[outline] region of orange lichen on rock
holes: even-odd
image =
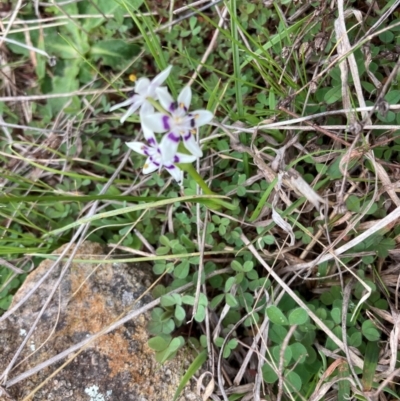
[[[104,258],[101,245],[85,242],[77,251],[72,263],[62,279],[58,289],[40,319],[36,328],[19,358],[10,376],[14,377],[43,362],[94,334],[102,331],[129,311],[152,300],[149,294],[137,301],[146,291],[151,279],[149,266],[104,263],[98,264],[89,261]],[[68,400],[85,401],[89,399],[114,400],[171,400],[183,374],[181,358],[161,366],[156,362],[153,351],[147,346],[149,335],[146,328],[149,316],[144,314],[109,333],[103,334],[88,344],[82,352],[73,355],[69,362],[60,372],[37,391],[32,399],[36,401],[43,400],[63,401]],[[10,361],[16,350],[34,323],[66,264],[59,263],[40,287],[0,328],[0,356],[3,361]],[[49,367],[7,389],[16,400],[23,399],[62,364],[65,360]],[[14,304],[24,297],[53,265],[54,261],[44,261],[27,279],[14,298]],[[55,252],[60,255],[66,245]]]

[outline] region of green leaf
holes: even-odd
[[[394,239],[390,238],[383,238],[379,243],[376,248],[378,257],[382,258],[386,258],[389,254],[389,250],[394,249],[396,245],[396,243]]]
[[[153,270],[154,274],[159,275],[160,275],[164,272],[166,268],[166,264],[164,263],[157,263],[153,265]]]
[[[276,344],[278,344],[282,343],[288,332],[288,330],[283,326],[282,326],[275,324],[271,324],[270,326],[269,335],[269,339]]]
[[[247,191],[245,187],[241,186],[240,186],[238,187],[237,188],[237,195],[241,197],[244,197],[245,196]]]
[[[168,294],[162,296],[160,302],[163,307],[167,307],[175,305],[181,305],[182,301],[181,296],[178,294]]]
[[[229,277],[227,281],[225,282],[225,286],[224,290],[225,292],[229,292],[232,287],[235,283],[236,281],[235,277]]]
[[[208,306],[208,299],[206,295],[202,293],[200,293],[199,298],[199,305]]]
[[[182,301],[184,304],[193,306],[194,304],[195,299],[194,296],[189,295],[185,295],[182,297]]]
[[[388,44],[393,42],[394,38],[394,34],[390,31],[384,31],[386,32],[382,32],[379,36],[379,38],[384,44]]]
[[[173,273],[174,277],[175,277],[179,279],[184,279],[188,276],[189,272],[190,265],[188,260],[184,260],[176,266]]]
[[[162,328],[162,333],[167,334],[169,334],[173,332],[175,328],[175,321],[174,323],[173,319],[169,319],[169,320],[163,323]]]
[[[157,352],[160,352],[166,349],[168,346],[171,340],[171,337],[169,336],[160,337],[162,336],[157,336],[153,338],[151,338],[148,342],[148,346],[152,349]]]
[[[289,315],[289,324],[294,325],[301,325],[307,322],[308,318],[308,315],[306,311],[302,308],[297,308],[293,310],[292,310]]]
[[[368,201],[363,204],[362,209],[362,213],[366,213],[367,215],[374,214],[378,209],[378,204],[376,203],[371,203],[373,204],[369,206],[370,199],[368,199]],[[366,208],[369,207],[368,209]]]
[[[362,333],[358,332],[353,332],[355,333],[352,333],[348,340],[349,346],[358,347],[362,344]]]
[[[185,319],[186,315],[185,309],[182,306],[178,305],[175,308],[175,318],[179,321],[183,321]]]
[[[274,305],[270,305],[272,306],[267,307],[266,311],[267,315],[271,322],[272,322],[278,325],[288,325],[289,323],[286,317],[281,311],[279,308]]]
[[[350,195],[347,199],[346,202],[346,206],[349,211],[358,212],[361,210],[360,201],[358,197],[354,195]]]
[[[243,266],[243,270],[246,274],[247,273],[254,269],[254,263],[251,261],[246,261]]]
[[[252,270],[247,273],[246,272],[246,277],[250,280],[258,280],[259,278],[259,276],[257,270],[253,270],[255,269]]]
[[[11,303],[12,299],[12,295],[7,295],[7,296],[1,299],[0,300],[0,309],[7,310],[9,307]]]
[[[303,363],[308,356],[308,352],[306,348],[303,344],[299,343],[294,343],[290,345],[290,346],[292,353],[292,357],[295,362],[296,360],[296,363]]]
[[[364,361],[362,381],[363,387],[363,391],[371,391],[373,383],[377,365],[378,365],[379,355],[380,349],[377,342],[373,341],[374,342],[368,341],[364,355]]]
[[[90,53],[95,61],[97,61],[101,58],[103,64],[112,67],[116,69],[122,69],[126,63],[130,62],[133,57],[140,53],[140,47],[135,44],[128,44],[127,42],[120,39],[111,39],[109,40],[105,40],[99,41],[91,48]]]
[[[191,378],[192,378],[205,362],[207,359],[207,351],[205,350],[198,355],[197,356],[191,364],[182,378],[178,386],[174,396],[173,401],[177,401],[176,400]]]
[[[170,251],[170,247],[165,246],[161,246],[156,249],[156,255],[159,256],[167,255]]]
[[[163,235],[159,237],[159,240],[160,244],[161,244],[167,247],[171,247],[171,245],[169,240],[167,236]]]
[[[283,353],[283,364],[285,367],[289,365],[292,359],[292,351],[290,347],[286,347]],[[273,357],[277,364],[280,360],[282,351],[282,345],[280,344],[272,348],[272,353]]]
[[[235,276],[235,280],[236,284],[238,284],[242,283],[242,282],[244,279],[245,278],[245,274],[243,273],[239,273]]]
[[[72,62],[68,63],[68,67],[64,71],[64,76],[54,76],[52,80],[52,94],[66,93],[75,91],[79,89],[79,82],[77,78],[79,71],[79,67],[81,63],[81,60],[75,60]],[[70,99],[67,97],[60,97],[58,98],[52,98],[47,101],[51,108],[53,115],[57,114]]]
[[[380,332],[374,325],[370,320],[367,320],[363,322],[361,331],[364,336],[370,341],[378,341],[380,338]]]
[[[225,347],[223,350],[223,358],[225,358],[225,359],[229,357],[231,353],[231,349],[229,347]]]
[[[194,318],[196,321],[200,323],[200,322],[204,321],[206,314],[206,310],[204,306],[200,304],[199,304]]]
[[[160,284],[153,288],[152,293],[153,297],[156,299],[160,297],[166,293],[166,287]],[[159,308],[160,310],[162,309],[160,308]]]
[[[185,343],[184,338],[181,336],[174,338],[170,343],[167,348],[159,353],[156,353],[156,360],[161,364],[172,358],[176,353]]]
[[[224,298],[225,296],[225,294],[218,294],[220,295],[215,296],[211,302],[210,305],[210,307],[213,311],[219,305]]]
[[[350,393],[351,390],[350,385],[348,378],[350,375],[349,367],[347,363],[348,362],[342,362],[338,367],[339,378],[343,380],[339,380],[338,385],[338,396],[337,400],[340,401],[346,401],[350,399],[351,398]]]
[[[272,235],[267,235],[263,237],[263,241],[266,245],[270,245],[274,244],[275,240],[275,237]]]
[[[288,391],[291,392],[298,392],[300,391],[302,386],[302,382],[301,378],[296,372],[287,370],[284,375],[285,379],[285,384],[287,384]]]
[[[390,104],[398,104],[400,100],[400,90],[392,90],[385,95],[385,100]]]
[[[274,369],[267,363],[264,363],[264,365],[262,367],[263,380],[267,383],[271,384],[275,383],[278,379],[278,376]]]
[[[243,271],[243,267],[242,266],[238,261],[234,260],[231,263],[231,267],[234,271],[241,272]]]
[[[38,79],[40,80],[44,78],[46,74],[46,63],[47,59],[45,57],[39,56],[38,58],[37,56],[36,74]],[[40,35],[39,38],[37,47],[42,50],[45,50],[44,41],[42,35]]]
[[[232,294],[228,293],[227,295],[226,293],[226,303],[231,307],[236,307],[238,306],[238,302],[237,300]]]
[[[339,86],[337,86],[330,89],[325,93],[324,98],[325,102],[329,104],[335,103],[336,102],[342,98],[341,87]]]
[[[331,312],[331,317],[335,324],[339,324],[341,323],[341,319],[342,313],[340,308],[333,308]]]
[[[328,169],[328,166],[326,164],[316,163],[315,166],[318,173],[322,174],[326,174]]]

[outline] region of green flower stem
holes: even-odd
[[[188,163],[184,163],[186,164],[177,164],[180,169],[188,173],[196,182],[201,188],[202,189],[204,194],[212,195],[216,195],[207,185],[192,164]]]
[[[182,171],[187,172],[196,183],[200,186],[202,190],[204,195],[219,196],[211,190],[199,174],[192,164],[188,163],[179,163],[175,165],[177,165]],[[225,208],[229,210],[235,210],[239,207],[229,199],[227,200],[218,198],[210,197],[205,196],[205,201],[203,201],[203,204],[213,210],[221,210],[221,208]],[[227,198],[222,196],[221,198]]]
[[[160,103],[156,101],[152,98],[151,97],[147,97],[146,100],[153,105],[154,108],[160,112],[164,114],[169,114],[160,104]]]

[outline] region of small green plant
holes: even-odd
[[[395,315],[391,316],[397,295],[399,227],[397,223],[400,140],[399,86],[396,72],[399,53],[399,12],[394,2],[375,1],[369,9],[360,1],[337,2],[335,9],[326,2],[260,1],[237,0],[185,6],[182,2],[126,1],[95,0],[76,2],[41,3],[27,2],[16,14],[17,19],[4,18],[2,65],[3,79],[0,107],[0,186],[0,249],[2,258],[18,269],[0,263],[0,311],[6,311],[26,276],[47,255],[69,241],[83,224],[90,224],[85,239],[118,248],[117,258],[151,261],[153,274],[161,281],[151,291],[160,304],[151,311],[149,345],[161,364],[190,348],[197,355],[178,391],[212,354],[221,364],[226,387],[229,380],[237,384],[260,383],[258,398],[265,399],[272,394],[281,400],[300,400],[325,397],[341,400],[384,396],[389,400],[399,399],[396,377],[386,387],[380,385],[397,367],[392,341]],[[249,352],[253,353],[242,377],[237,375]],[[227,394],[228,399],[250,399],[254,394]],[[293,294],[307,306],[299,306]],[[127,108],[116,117],[116,109]],[[87,213],[95,203],[97,211]],[[386,354],[393,357],[386,366]],[[310,202],[310,192],[318,202]],[[300,190],[296,177],[302,177]]]

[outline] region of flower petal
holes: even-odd
[[[164,163],[164,165],[173,162],[174,158],[177,153],[177,149],[180,141],[180,135],[170,132],[166,134],[165,134],[162,139],[160,143],[159,148],[161,152],[161,156]]]
[[[189,109],[190,105],[192,96],[192,92],[190,87],[189,86],[185,86],[180,93],[178,97],[178,102],[179,106],[183,105],[185,109],[186,113]]]
[[[135,100],[135,101],[129,108],[126,113],[125,112],[120,121],[122,125],[126,120],[129,117],[136,112],[138,108],[142,105],[143,100],[139,97],[138,96]]]
[[[155,140],[155,135],[153,131],[149,129],[146,125],[142,123],[141,126],[143,133],[143,135],[146,140],[149,144],[153,145],[153,140]]]
[[[144,99],[142,106],[140,110],[140,114],[141,118],[145,115],[149,114],[153,114],[154,112],[154,106],[149,102],[145,100]]]
[[[191,113],[190,114],[194,117],[195,121],[195,127],[199,127],[209,123],[213,118],[213,113],[207,110],[197,110]]]
[[[109,111],[111,112],[117,109],[125,107],[130,105],[135,102],[135,96],[133,96],[122,102],[114,105],[111,107]]]
[[[149,114],[142,117],[142,124],[144,124],[147,128],[147,129],[151,130],[156,133],[162,133],[168,131],[171,127],[171,117],[165,114],[161,113],[155,113],[153,114]]]
[[[168,77],[172,68],[172,65],[169,65],[169,66],[157,75],[151,82],[151,87],[155,89],[156,88],[163,84],[164,82]]]
[[[174,163],[191,163],[197,159],[197,157],[193,155],[189,155],[180,153],[176,153],[175,157],[174,158]]]
[[[183,136],[183,141],[185,148],[191,152],[193,156],[197,158],[202,157],[203,153],[196,141],[196,140],[193,134],[189,131],[188,131],[186,135]]]
[[[154,163],[151,159],[152,158],[148,158],[145,163],[143,167],[143,174],[148,174],[153,172],[159,169],[160,165],[159,167],[158,163]]]
[[[146,95],[151,84],[151,81],[147,78],[143,77],[138,79],[135,86],[135,92],[143,96],[145,96]]]
[[[168,90],[166,87],[161,87],[156,89],[156,93],[158,97],[158,99],[161,105],[165,110],[170,111],[174,111],[176,107],[175,108],[176,103],[173,99]]]
[[[143,131],[144,138],[150,143],[150,140],[152,143],[154,138],[154,143],[156,143],[155,139],[155,135],[153,131],[143,123],[143,121],[144,117],[148,114],[154,113],[154,108],[149,102],[145,101],[142,106],[140,110],[140,119],[142,122],[141,126]]]
[[[166,169],[171,175],[178,183],[182,183],[183,179],[183,171],[181,170],[177,167],[172,164],[170,165],[166,165],[164,166]]]
[[[140,154],[149,156],[148,147],[148,146],[141,142],[127,142],[126,145],[131,149],[136,152]]]

